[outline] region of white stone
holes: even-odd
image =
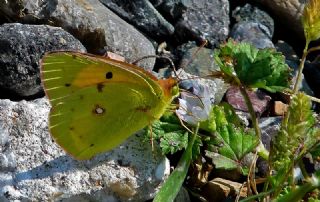
[[[0,201],[52,201],[93,201],[144,201],[152,198],[163,182],[169,174],[169,165],[168,161],[156,147],[152,153],[150,142],[143,142],[144,137],[140,134],[131,136],[128,140],[119,147],[107,153],[101,154],[91,160],[83,161],[77,161],[63,151],[52,139],[48,132],[47,123],[47,117],[50,108],[47,99],[44,98],[33,101],[29,101],[13,102],[9,100],[0,100],[0,174]]]

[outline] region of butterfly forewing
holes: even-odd
[[[42,80],[44,84],[44,88],[52,106],[49,117],[50,127],[50,131],[55,140],[69,153],[77,159],[86,159],[90,158],[96,154],[114,148],[135,132],[141,129],[155,119],[159,118],[171,101],[172,97],[163,95],[163,90],[155,78],[146,73],[142,70],[137,69],[128,64],[80,53],[70,52],[54,52],[45,55],[42,61]]]

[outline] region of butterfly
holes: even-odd
[[[158,79],[150,73],[134,65],[100,56],[77,52],[62,51],[46,53],[41,61],[41,79],[46,94],[52,107],[49,116],[49,130],[55,141],[68,153],[78,160],[90,159],[97,154],[110,150],[116,147],[133,134],[161,117],[174,98],[178,96],[179,90],[176,79],[172,78],[164,79]]]

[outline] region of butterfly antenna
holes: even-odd
[[[192,133],[194,132],[186,126],[183,121],[179,116],[177,112],[175,110],[175,113],[177,117],[178,118],[181,125],[182,126],[189,132]],[[183,109],[186,111],[187,111],[187,109]]]
[[[184,89],[179,89],[183,92],[187,92],[187,96],[194,97],[198,98],[200,101],[203,107],[205,106],[200,96],[197,95],[189,91]]]
[[[197,49],[192,55],[190,60],[182,67],[181,68],[183,69],[189,65],[190,65],[190,64],[194,59],[198,53],[202,48],[208,44],[208,40],[204,39],[206,40],[203,40],[201,44]]]
[[[180,79],[177,76],[178,75],[174,64],[171,58],[167,56],[151,55],[147,55],[149,56],[144,56],[138,59],[131,63],[135,65],[139,62],[144,59],[151,58],[167,59],[169,61],[170,65],[173,69],[174,73],[175,74],[178,80]]]

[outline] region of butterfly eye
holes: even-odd
[[[113,73],[111,72],[107,72],[106,75],[106,79],[111,79],[113,77]]]

